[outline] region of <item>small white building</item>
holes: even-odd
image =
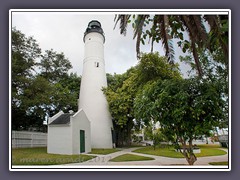
[[[91,151],[91,136],[90,123],[86,115],[82,109],[75,113],[75,114],[71,112],[69,113],[64,113],[61,111],[49,119],[48,126],[48,132],[47,151],[48,153],[57,154],[64,154],[69,155],[76,154],[87,153]]]

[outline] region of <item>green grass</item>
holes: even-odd
[[[146,147],[138,149],[132,152],[135,152],[140,153],[153,155],[160,156],[176,158],[184,158],[184,157],[180,152],[176,152],[174,148],[173,147],[165,148],[161,148],[157,147],[154,151],[153,147],[149,146],[150,147]],[[202,153],[196,153],[195,155],[198,157],[215,156],[224,155],[227,153],[224,151],[219,149],[218,150],[219,146],[215,146],[211,145],[212,146],[202,145],[197,146],[200,148],[201,152]]]
[[[197,147],[202,148],[223,148],[218,144],[199,144],[201,145],[197,145]]]
[[[121,148],[130,148],[139,147],[143,147],[143,145],[141,144],[133,143],[130,145],[121,146]]]
[[[91,159],[95,157],[96,156],[84,155],[66,155],[48,154],[47,152],[47,148],[18,148],[16,149],[12,149],[12,165],[55,165],[73,163],[77,163],[86,161]]]
[[[118,149],[92,149],[92,151],[88,154],[98,154],[105,155],[113,153],[119,151]]]
[[[228,161],[225,161],[221,162],[211,162],[208,164],[213,165],[228,165]]]
[[[130,154],[124,154],[119,156],[118,156],[110,160],[112,162],[117,162],[132,161],[141,161],[154,160],[154,158],[142,156]]]

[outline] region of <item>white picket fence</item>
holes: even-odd
[[[47,133],[36,132],[20,131],[12,131],[12,148],[16,148],[39,147],[46,147],[47,145]]]

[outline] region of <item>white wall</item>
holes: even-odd
[[[48,153],[59,154],[66,154],[71,155],[72,153],[72,136],[71,127],[68,125],[52,125],[48,126],[48,142],[47,151]]]
[[[91,123],[91,142],[92,148],[113,148],[111,130],[112,126],[113,128],[111,116],[109,112],[108,105],[105,95],[103,93],[102,88],[107,86],[107,82],[106,78],[104,56],[104,48],[103,43],[104,39],[102,35],[95,32],[91,32],[85,36],[85,54],[84,59],[83,72],[81,81],[81,85],[79,101],[79,109],[83,109]],[[99,62],[99,67],[96,67],[95,62]]]
[[[71,118],[72,135],[73,145],[73,154],[80,154],[80,130],[84,130],[85,132],[85,153],[91,152],[91,137],[90,122],[87,117],[83,110],[81,109],[72,117]]]

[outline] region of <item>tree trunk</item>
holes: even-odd
[[[194,153],[193,154],[193,150],[192,139],[189,140],[189,147],[187,147],[186,142],[185,140],[181,139],[180,140],[180,141],[182,145],[183,150],[180,150],[180,151],[186,159],[189,165],[193,165],[197,160],[197,159]]]
[[[116,147],[122,147],[123,145],[123,134],[125,134],[121,131],[123,131],[122,128],[116,128]]]
[[[130,130],[131,132],[129,125],[129,123],[127,123],[127,128],[126,141],[126,145],[129,146],[130,146],[131,142],[131,134]]]
[[[197,160],[196,155],[195,157],[194,153],[191,153],[187,159],[187,160],[189,164],[189,165],[193,165]]]
[[[133,125],[133,123],[132,118],[128,118],[128,120],[126,126],[128,126],[124,129],[127,129],[126,138],[126,145],[129,146],[130,146],[132,141],[131,134],[133,132],[131,132]]]
[[[189,164],[189,165],[193,165],[197,160],[197,159],[194,153],[193,152],[192,138],[191,140],[190,138],[189,143],[188,155],[189,153],[188,158],[188,160],[187,160]]]

